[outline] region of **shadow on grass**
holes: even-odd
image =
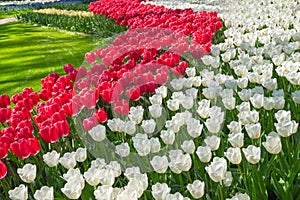
[[[90,36],[85,36],[85,37],[74,34],[60,32],[54,29],[41,27],[16,22],[0,25],[0,95],[5,93],[11,96],[16,93],[21,91],[26,87],[32,87],[35,91],[39,91],[41,88],[40,80],[54,71],[60,74],[64,74],[63,65],[71,62],[75,67],[79,67],[83,61],[85,53],[94,49],[101,40],[101,38],[94,38]]]

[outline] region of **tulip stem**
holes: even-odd
[[[240,172],[240,174],[246,188],[246,191],[249,192],[248,186],[247,185],[246,178],[247,174],[245,177],[245,173],[242,169],[240,165],[241,164],[238,164],[238,168]]]
[[[221,185],[218,185],[219,194],[219,198],[220,200],[224,200],[223,192],[222,187]]]

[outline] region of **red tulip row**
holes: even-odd
[[[89,9],[95,14],[102,14],[106,16],[115,20],[119,24],[133,29],[136,28],[144,28],[151,27],[168,28],[174,31],[181,33],[185,35],[191,35],[195,38],[197,42],[202,44],[211,42],[211,37],[214,32],[222,27],[222,23],[218,17],[216,12],[208,12],[204,11],[200,12],[195,12],[191,9],[185,9],[185,10],[165,8],[164,6],[158,6],[147,4],[142,4],[140,0],[109,0],[103,1],[99,1],[93,2],[89,5]]]
[[[94,114],[83,121],[84,130],[89,130],[98,124],[106,121],[108,117],[105,110],[96,105],[99,100],[112,105],[113,111],[119,114],[128,114],[130,101],[137,101],[144,93],[153,93],[158,86],[166,83],[171,75],[180,76],[184,75],[188,63],[182,59],[183,53],[190,52],[193,57],[198,58],[204,54],[210,52],[211,38],[215,31],[221,28],[222,24],[215,12],[195,12],[191,10],[174,10],[165,8],[161,6],[144,5],[137,0],[130,1],[126,0],[109,0],[104,2],[100,1],[91,3],[89,7],[95,14],[103,14],[114,19],[120,24],[130,26],[130,30],[123,35],[117,37],[109,47],[92,52],[86,54],[86,60],[93,64],[89,70],[82,66],[78,70],[69,64],[63,67],[67,75],[63,76],[53,73],[42,79],[42,90],[38,93],[28,88],[10,98],[6,95],[0,96],[0,122],[3,128],[0,132],[0,179],[6,175],[7,169],[1,159],[5,159],[10,152],[23,159],[38,154],[41,149],[40,145],[41,139],[48,143],[53,143],[70,133],[70,118],[83,108],[92,109],[97,108]],[[97,59],[101,59],[102,64],[95,64]]]

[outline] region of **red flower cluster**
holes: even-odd
[[[70,131],[67,115],[72,116],[72,101],[73,83],[77,74],[77,70],[71,65],[65,66],[65,70],[68,75],[59,77],[59,74],[53,73],[42,80],[42,91],[37,94],[30,88],[26,88],[20,93],[13,95],[11,100],[8,95],[0,95],[0,121],[5,128],[0,131],[0,159],[5,159],[9,152],[10,151],[20,158],[26,158],[30,156],[35,156],[40,150],[40,144],[38,139],[34,133],[38,133],[43,140],[47,142],[56,142],[58,138],[68,135]],[[0,160],[0,178],[4,177],[6,173],[6,168],[3,162]],[[15,104],[13,108],[10,107],[11,104]],[[41,99],[46,102],[41,103]]]
[[[105,15],[110,18],[114,19],[117,23],[123,26],[128,26],[131,28],[142,28],[151,27],[168,28],[174,31],[179,32],[185,35],[193,35],[197,41],[199,43],[203,44],[211,42],[211,37],[214,32],[222,27],[222,23],[218,17],[216,12],[208,12],[204,11],[200,12],[195,12],[191,9],[185,9],[185,10],[165,8],[164,6],[158,6],[147,4],[142,4],[140,0],[108,0],[104,1],[99,1],[93,2],[89,5],[89,9],[95,14],[101,14]]]

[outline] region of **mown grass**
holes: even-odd
[[[63,64],[71,63],[77,67],[81,65],[83,61],[85,53],[94,49],[101,40],[102,39],[89,36],[82,36],[72,33],[58,31],[52,28],[46,28],[28,24],[24,24],[19,22],[14,22],[1,25],[0,26],[0,94],[7,94],[11,96],[16,93],[21,91],[26,87],[31,87],[38,92],[41,88],[40,79],[55,71],[60,74],[64,73],[63,68]]]
[[[12,17],[16,17],[16,15],[20,12],[18,11],[4,11],[6,12],[2,11],[0,13],[0,19],[8,18]]]

